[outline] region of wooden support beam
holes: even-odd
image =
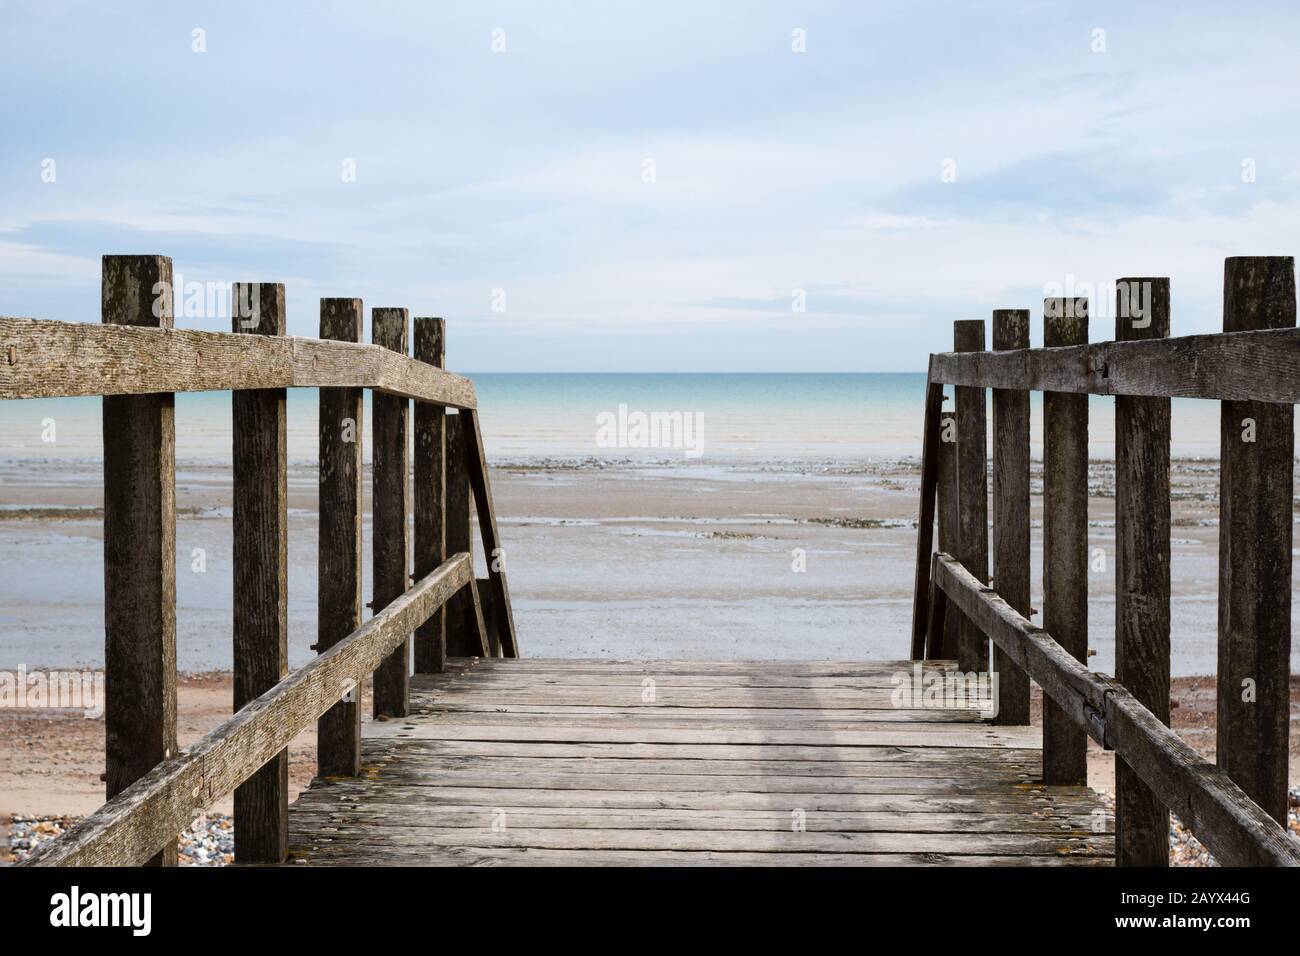
[[[1170,707],[1170,402],[1169,398],[1121,396],[1116,398],[1116,678],[1160,722],[1168,724]],[[1168,811],[1132,766],[1116,761],[1116,796],[1117,864],[1127,866],[1168,866]],[[1164,339],[1170,334],[1169,280],[1165,278],[1129,278],[1117,282],[1116,339],[1120,341]]]
[[[960,386],[955,389],[957,428],[957,462],[958,558],[979,580],[987,582],[989,578],[988,515],[987,394],[985,387]],[[968,672],[987,670],[989,663],[988,640],[964,617],[958,628],[957,659],[962,670]],[[986,346],[985,324],[984,320],[962,320],[954,322],[954,347],[957,352],[983,351]]]
[[[463,423],[460,433],[463,450],[462,455],[467,463],[469,484],[476,507],[480,534],[483,544],[489,579],[491,600],[494,605],[493,619],[496,623],[498,640],[493,642],[493,647],[498,645],[502,656],[514,658],[519,656],[506,573],[506,553],[499,536],[490,486],[485,452],[476,410],[467,409],[460,412]]]
[[[1222,402],[1219,557],[1217,762],[1249,796],[1280,823],[1286,824],[1288,798],[1288,746],[1292,594],[1294,406],[1237,400]],[[1296,327],[1295,269],[1293,257],[1233,257],[1225,261],[1223,320],[1225,332]]]
[[[470,487],[467,456],[462,435],[465,420],[458,414],[446,414],[445,419],[445,438],[449,453],[446,460],[446,509],[445,540],[447,549],[453,553],[464,551],[472,556]],[[472,624],[475,620],[472,604],[472,595],[459,591],[450,600],[447,607],[447,656],[452,657],[487,656],[486,648],[481,644]]]
[[[410,632],[472,579],[473,571],[468,554],[456,554],[377,615],[274,686],[192,746],[157,767],[56,840],[45,843],[23,866],[130,866],[142,862],[189,823],[194,816],[231,791],[351,689],[356,687]]]
[[[442,563],[446,556],[445,528],[446,478],[445,412],[443,407],[416,401],[414,411],[414,577],[418,579]],[[446,666],[446,612],[444,607],[438,611],[414,633],[414,669],[416,673],[442,673]],[[445,321],[441,318],[414,318],[414,357],[441,369],[445,364]]]
[[[920,498],[913,603],[912,636],[911,655],[914,660],[924,659],[929,610],[928,605],[930,591],[929,577],[934,540],[936,493],[939,470],[940,418],[943,400],[943,386],[936,383],[927,384],[924,414]]]
[[[176,572],[174,395],[162,394],[104,397],[102,407],[104,462],[104,502],[106,795],[110,800],[176,752]],[[102,322],[119,325],[169,328],[174,321],[171,259],[161,256],[104,256],[102,264]],[[174,839],[149,860],[150,865],[176,866],[177,848]]]
[[[232,392],[233,442],[233,705],[236,712],[279,682],[288,673],[286,393],[284,389],[257,389]],[[239,863],[271,863],[284,861],[287,851],[288,751],[283,748],[234,792],[235,857]],[[282,337],[286,331],[285,292],[283,284],[265,283],[235,284],[232,320],[234,333]]]
[[[318,557],[318,641],[315,649],[324,653],[360,626],[362,605],[362,561],[363,393],[361,388],[321,388],[319,392],[319,534]],[[339,699],[318,721],[317,758],[318,776],[354,776],[359,770],[360,736],[359,688],[353,687],[339,694]],[[356,343],[362,338],[363,308],[361,299],[331,298],[320,302],[320,338]]]
[[[938,550],[951,554],[959,553],[957,503],[957,429],[955,412],[941,409],[939,424],[938,465],[936,508],[938,515]],[[956,658],[959,626],[962,616],[959,610],[952,608],[938,620],[936,630],[927,625],[927,644],[926,659],[931,660],[947,660]]]
[[[376,393],[372,397],[373,430],[372,491],[373,530],[372,553],[373,608],[376,613],[404,594],[408,584],[409,446],[409,399]],[[373,713],[375,717],[406,717],[409,701],[410,641],[403,641],[375,671],[373,682]],[[408,351],[409,311],[401,308],[374,308],[372,312],[372,339],[375,344],[403,355]]]
[[[36,319],[0,317],[0,349],[11,358],[0,364],[0,399],[300,387],[359,387],[453,407],[474,407],[476,400],[472,383],[467,379],[359,341],[325,341],[289,337],[255,338],[234,334],[158,328],[89,325]]]
[[[1021,390],[993,389],[994,434],[993,439],[993,585],[1010,606],[1026,617],[1030,614],[1030,579],[1029,394]],[[1006,654],[994,646],[994,671],[997,676],[998,700],[997,724],[1028,725],[1030,721],[1030,697],[1028,676]],[[1029,348],[1029,310],[994,310],[992,317],[992,347],[997,351]]]
[[[1043,547],[1044,625],[1065,651],[1087,665],[1088,612],[1088,396],[1047,391],[1043,399],[1044,464],[1043,471]],[[1043,762],[1044,782],[1055,785],[1087,785],[1087,737],[1065,711],[1051,699],[1045,699],[1043,713]],[[1087,298],[1055,297],[1044,299],[1044,346],[1052,349],[1087,343],[1089,311]]]

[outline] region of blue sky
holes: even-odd
[[[188,282],[284,281],[293,335],[316,333],[319,296],[345,295],[449,319],[449,364],[464,371],[899,371],[924,369],[925,355],[951,343],[951,323],[1002,307],[1039,308],[1046,288],[1099,286],[1125,275],[1170,275],[1176,335],[1219,327],[1223,257],[1300,251],[1299,7],[1282,3],[517,3],[0,3],[0,313],[98,322],[100,255],[110,252],[167,253]],[[226,329],[222,316],[178,317],[178,326]],[[1104,319],[1094,318],[1093,339],[1110,337]],[[505,312],[493,311],[495,290],[504,290]]]

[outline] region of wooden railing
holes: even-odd
[[[123,865],[176,863],[176,836],[203,809],[233,791],[236,859],[240,862],[282,862],[287,853],[287,744],[316,720],[319,775],[357,775],[360,751],[359,687],[372,673],[374,715],[396,718],[407,714],[412,632],[416,672],[441,672],[448,656],[519,656],[472,382],[443,370],[445,328],[442,318],[415,318],[415,358],[407,356],[407,309],[373,309],[373,345],[362,345],[363,307],[360,299],[321,299],[321,341],[286,337],[284,287],[273,283],[234,286],[232,334],[175,330],[171,259],[160,256],[105,256],[103,265],[103,326],[0,317],[0,399],[104,395],[105,699],[107,804],[26,860],[28,865]],[[176,745],[175,432],[173,392],[233,390],[234,716],[180,753]],[[290,675],[287,651],[287,484],[285,388],[320,388],[318,656]],[[373,389],[373,617],[362,625],[362,433],[364,388]],[[476,510],[489,577],[474,579],[470,507]],[[409,408],[415,399],[414,496],[409,485]],[[410,584],[407,529],[414,497],[414,586]]]
[[[1228,258],[1225,270],[1224,333],[1170,338],[1169,281],[1164,278],[1121,279],[1116,284],[1116,341],[1088,345],[1088,300],[1052,297],[1044,301],[1044,348],[1029,349],[1027,310],[994,311],[993,352],[985,352],[984,322],[956,322],[955,351],[929,357],[912,638],[913,659],[956,658],[963,671],[986,669],[991,639],[999,691],[999,722],[1029,723],[1029,677],[1043,688],[1043,774],[1049,784],[1085,785],[1087,736],[1116,753],[1116,852],[1119,865],[1167,866],[1170,808],[1223,863],[1300,865],[1300,844],[1286,834],[1290,667],[1294,435],[1294,403],[1300,400],[1300,330],[1296,329],[1294,263],[1290,257]],[[1207,763],[1168,729],[1170,704],[1170,397],[1222,401],[1216,765]],[[1088,394],[1116,397],[1116,677],[1087,669]],[[1029,393],[1043,390],[1043,624],[1029,623]],[[986,388],[994,389],[992,576],[988,562]],[[955,413],[943,411],[945,385],[955,386]]]

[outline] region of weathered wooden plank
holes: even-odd
[[[988,524],[987,394],[983,387],[960,386],[955,389],[957,428],[956,459],[957,479],[958,559],[977,577],[987,583],[989,561]],[[965,671],[985,670],[988,666],[988,640],[963,617],[958,626],[957,657],[960,668]],[[954,322],[954,347],[959,352],[983,351],[986,347],[985,324],[983,320],[967,320]]]
[[[104,470],[104,521],[106,794],[111,800],[176,752],[176,612],[175,451],[174,396],[162,388],[157,394],[105,397],[102,407]],[[160,256],[104,256],[102,267],[102,319],[115,326],[169,328],[174,321],[171,259]],[[176,865],[177,844],[160,841],[149,849],[161,851],[149,861],[155,865]],[[140,348],[146,340],[127,337],[128,348]]]
[[[1288,751],[1292,594],[1294,411],[1293,406],[1241,400],[1222,402],[1221,419],[1217,708],[1217,762],[1246,793],[1280,823],[1286,823],[1288,799]],[[1225,261],[1223,322],[1225,332],[1296,327],[1295,269],[1293,257],[1234,257]]]
[[[1116,679],[1162,723],[1168,723],[1170,676],[1170,402],[1169,398],[1121,396],[1116,397],[1115,511],[1116,515],[1116,618],[1115,639]],[[1150,788],[1123,760],[1116,763],[1117,862],[1125,866],[1168,866],[1169,811]],[[1170,334],[1169,280],[1165,278],[1126,278],[1117,282],[1116,340],[1165,340]]]
[[[475,757],[490,759],[491,766],[504,766],[511,760],[535,760],[555,769],[600,768],[602,758],[609,765],[635,772],[669,772],[649,769],[652,763],[695,772],[745,772],[744,767],[772,764],[783,766],[797,765],[798,773],[832,769],[857,774],[869,774],[885,764],[901,767],[923,765],[939,770],[994,767],[1019,770],[1038,764],[1037,748],[987,748],[937,747],[762,745],[659,743],[600,743],[460,740],[432,739],[410,740],[399,736],[377,739],[376,750],[367,754],[401,755],[424,762],[447,758],[464,763],[460,758]],[[628,720],[585,721],[568,716],[566,726],[582,730],[628,726]],[[523,726],[518,717],[502,722],[499,714],[477,714],[478,726]],[[650,730],[674,730],[674,722],[659,722],[642,718],[635,725]],[[797,724],[796,728],[827,732],[856,729],[851,725],[829,726]],[[709,731],[735,729],[735,722],[727,722],[731,727],[706,727]],[[562,767],[561,762],[576,762],[574,767]],[[782,729],[775,724],[763,729]]]
[[[301,387],[359,387],[446,406],[472,408],[477,400],[470,380],[384,349],[361,344],[358,340],[326,341],[287,337],[267,338],[163,328],[120,328],[22,318],[0,318],[0,343],[13,360],[0,365],[0,399]]]
[[[464,657],[449,659],[449,671],[459,669],[460,674],[471,670],[488,674],[639,674],[652,670],[658,673],[783,677],[788,676],[883,676],[887,678],[897,671],[910,669],[914,664],[893,660],[791,660],[779,659],[747,660],[741,659],[703,660],[651,659],[627,660],[592,657],[565,659],[527,658],[515,660]],[[957,669],[954,660],[929,660],[924,663],[924,670],[948,671]],[[431,686],[448,679],[433,675],[416,675],[412,683]]]
[[[360,627],[362,607],[362,569],[363,391],[359,388],[320,388],[319,397],[318,641],[314,648],[323,653]],[[354,775],[358,770],[361,719],[357,689],[351,689],[320,719],[317,732],[317,765],[319,775]],[[363,306],[361,299],[335,298],[320,300],[320,332],[322,339],[336,339],[354,343],[362,338]]]
[[[467,456],[462,450],[464,446],[462,435],[465,420],[458,414],[446,414],[445,419],[445,439],[449,453],[446,460],[446,477],[445,546],[449,552],[463,551],[472,554],[470,485]],[[473,595],[467,591],[453,596],[446,609],[447,631],[447,652],[449,656],[468,657],[483,654],[475,629],[477,621],[472,607]]]
[[[1043,398],[1044,463],[1043,468],[1043,548],[1044,626],[1064,649],[1082,663],[1087,663],[1088,615],[1088,403],[1087,395],[1049,392]],[[1049,697],[1043,702],[1044,774],[1048,783],[1084,785],[1087,781],[1087,738],[1085,732]],[[1045,298],[1044,303],[1044,344],[1055,349],[1087,343],[1089,311],[1087,298]]]
[[[936,492],[936,507],[938,514],[938,549],[954,555],[959,552],[959,537],[957,473],[957,428],[955,412],[941,411],[940,425],[938,486]],[[949,608],[945,601],[942,628],[937,625],[934,630],[927,629],[927,662],[956,658],[961,614],[954,608]]]
[[[1028,618],[1030,611],[1030,508],[1029,397],[1026,391],[993,389],[994,434],[993,439],[993,584],[1009,605]],[[1030,693],[1028,676],[1003,652],[994,645],[994,670],[998,678],[998,724],[1027,725],[1030,721]],[[1029,348],[1029,310],[994,310],[992,317],[992,348],[997,351]]]
[[[233,705],[236,712],[280,681],[288,672],[288,648],[286,396],[285,389],[236,390],[232,395],[233,437]],[[288,750],[283,748],[234,792],[235,857],[241,862],[280,862],[287,852]],[[281,283],[236,284],[232,314],[233,332],[280,337],[286,333],[285,290]]]
[[[1043,348],[1015,354],[982,353],[970,354],[943,353],[932,356],[930,367],[931,380],[956,385],[1094,394],[1262,401],[1290,404],[1300,402],[1300,329],[1273,329],[1262,331],[1221,333],[1154,340],[1126,340],[1063,348]]]
[[[29,858],[26,865],[135,865],[145,860],[191,821],[192,816],[234,789],[351,688],[355,687],[421,622],[473,577],[469,555],[457,554],[350,635],[274,686],[195,744],[150,771],[56,841],[47,844]]]
[[[920,503],[913,602],[912,637],[912,659],[917,660],[925,659],[926,629],[930,615],[929,601],[931,589],[928,577],[934,544],[935,509],[939,467],[941,427],[940,420],[944,395],[940,384],[927,384],[923,428]]]
[[[1123,765],[1165,806],[1179,806],[1181,818],[1224,865],[1256,865],[1265,859],[1270,865],[1300,866],[1300,847],[1218,767],[1204,760],[1116,680],[1091,671],[1058,645],[1046,631],[1030,623],[1008,606],[992,589],[983,586],[951,557],[939,553],[932,573],[954,603],[960,604],[998,645],[1003,647],[1089,735],[1117,754],[1116,768]],[[1124,822],[1117,819],[1117,834]]]
[[[446,478],[445,411],[441,406],[416,401],[414,412],[414,577],[418,579],[445,560],[446,552],[445,530]],[[442,608],[416,631],[414,638],[414,672],[419,673],[440,673],[445,670],[447,659],[446,632],[446,609]],[[415,318],[414,323],[414,354],[416,359],[440,368],[445,366],[445,321],[440,318]]]
[[[379,611],[405,592],[408,582],[409,450],[409,402],[406,398],[375,393],[372,399],[373,448],[372,473],[372,567],[373,609]],[[375,671],[373,681],[373,713],[375,717],[403,717],[408,709],[410,667],[410,641],[408,636]],[[402,308],[373,308],[372,313],[372,337],[374,344],[405,356],[408,348],[409,312]]]
[[[497,626],[497,640],[492,642],[493,646],[499,645],[501,656],[515,659],[519,656],[506,572],[506,553],[498,532],[488,473],[487,462],[476,410],[468,409],[461,411],[462,424],[459,436],[467,466],[468,480],[477,511],[479,530],[483,543],[493,607],[493,619]]]

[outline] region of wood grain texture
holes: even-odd
[[[1115,677],[1159,722],[1168,724],[1170,705],[1170,402],[1169,398],[1122,396],[1116,397],[1116,582]],[[1117,858],[1120,866],[1168,866],[1169,811],[1133,766],[1116,761]],[[1170,331],[1169,279],[1165,278],[1126,278],[1117,282],[1116,340],[1166,340]]]
[[[0,363],[0,398],[29,398],[88,395],[115,395],[264,388],[313,387],[358,387],[452,407],[474,407],[476,399],[472,383],[464,378],[358,340],[328,341],[286,337],[266,337],[161,328],[97,326],[37,319],[0,317],[0,346],[14,355],[13,363]]]
[[[926,628],[929,618],[928,602],[931,589],[928,578],[934,544],[936,498],[939,470],[941,417],[943,400],[943,386],[938,384],[927,384],[923,425],[921,482],[911,638],[911,653],[914,660],[923,659],[925,654]]]
[[[319,483],[318,580],[318,653],[328,650],[360,626],[362,607],[362,504],[364,403],[361,388],[321,388],[319,392]],[[360,715],[355,688],[340,698],[318,721],[317,764],[321,776],[357,774],[360,749]],[[363,325],[363,305],[361,299],[333,298],[320,301],[320,332],[322,339],[336,339],[351,343],[360,342]]]
[[[493,610],[492,618],[497,629],[491,645],[499,648],[502,657],[519,657],[506,571],[506,550],[500,538],[496,520],[486,457],[476,410],[462,410],[459,415],[463,420],[459,435],[461,448],[458,452],[467,463],[468,481],[477,512],[480,536],[483,544]]]
[[[1222,402],[1221,423],[1218,634],[1217,761],[1240,787],[1281,824],[1286,822],[1288,799],[1288,746],[1292,596],[1294,410],[1292,406],[1240,400]],[[1236,257],[1225,261],[1223,319],[1225,332],[1296,327],[1295,266],[1292,257]]]
[[[232,395],[233,559],[233,707],[236,712],[283,679],[288,672],[288,645],[286,397],[285,389],[236,390]],[[279,751],[234,792],[235,858],[241,862],[280,862],[287,851],[288,749]],[[270,336],[285,335],[286,319],[284,285],[270,283],[235,284],[232,323],[235,333]]]
[[[469,468],[462,432],[465,419],[459,414],[446,414],[445,419],[445,439],[449,452],[446,462],[446,496],[445,547],[452,552],[463,551],[474,554],[471,538],[471,512]],[[457,593],[447,606],[447,653],[451,656],[461,657],[476,656],[483,652],[476,631],[477,619],[471,603],[474,597],[468,593]]]
[[[1044,463],[1043,468],[1043,550],[1044,626],[1070,655],[1087,664],[1088,605],[1088,396],[1048,391],[1043,398]],[[1077,723],[1051,699],[1046,699],[1043,708],[1044,774],[1047,783],[1066,785],[1087,783],[1087,736]],[[1089,333],[1089,304],[1086,298],[1053,298],[1044,299],[1044,344],[1051,349],[1086,344]]]
[[[938,472],[936,495],[938,550],[952,554],[958,553],[957,473],[956,418],[954,411],[942,410],[939,421],[940,429]],[[936,629],[927,628],[927,659],[931,661],[953,659],[957,656],[958,630],[962,614],[957,610],[945,608],[941,623],[936,620]]]
[[[446,559],[445,529],[446,479],[445,411],[442,406],[416,401],[414,409],[414,468],[413,491],[414,525],[413,576],[418,579]],[[414,673],[441,673],[446,667],[446,608],[437,612],[414,633]],[[442,318],[418,318],[414,318],[414,355],[416,359],[440,368],[445,366],[445,323]]]
[[[167,393],[106,397],[102,404],[104,463],[104,523],[106,795],[111,800],[176,752],[176,577],[174,396]],[[104,256],[102,268],[102,321],[120,326],[167,328],[173,323],[172,260],[161,256]],[[177,848],[174,839],[164,847],[161,839],[140,862],[169,866],[177,864]]]
[[[1019,354],[978,353],[972,354],[943,353],[934,355],[930,367],[931,380],[949,384],[1092,394],[1263,401],[1290,404],[1300,402],[1300,329],[1273,330],[1196,335],[1159,340],[1127,340],[1064,348],[1033,349]]]
[[[142,862],[191,822],[193,813],[200,812],[244,781],[304,728],[330,708],[350,688],[356,687],[414,628],[473,578],[469,555],[458,554],[348,636],[273,687],[178,756],[164,762],[58,839],[42,846],[24,865],[101,866],[130,866]]]
[[[372,566],[373,610],[379,611],[403,594],[408,585],[409,449],[409,399],[377,393],[372,398],[373,435],[372,488]],[[410,664],[410,638],[401,643],[375,672],[373,687],[373,713],[375,717],[400,717],[406,715],[409,690]],[[372,337],[375,344],[404,356],[408,350],[409,311],[399,308],[374,308],[372,312]]]
[[[1027,618],[1030,612],[1030,503],[1029,397],[1026,391],[993,389],[993,586],[1011,606]],[[999,707],[996,721],[1003,724],[1024,725],[1030,723],[1030,692],[1028,676],[996,644],[993,649],[995,672],[998,676]],[[1029,310],[994,310],[992,316],[992,347],[998,351],[1025,349],[1029,347]]]
[[[1300,846],[1238,787],[1223,769],[1207,762],[1115,679],[1091,671],[1057,643],[1049,633],[1027,621],[990,588],[981,585],[953,557],[937,553],[933,575],[953,603],[960,605],[999,646],[1003,647],[1082,729],[1117,755],[1116,767],[1122,766],[1164,806],[1178,806],[1183,821],[1224,866],[1300,866]],[[1117,863],[1123,864],[1118,833],[1124,824],[1117,819]],[[1169,859],[1166,833],[1163,854]]]
[[[957,428],[957,478],[958,558],[977,577],[987,583],[989,576],[987,406],[987,393],[983,387],[962,386],[955,388]],[[966,671],[987,670],[989,663],[988,640],[963,617],[958,625],[957,658],[960,667]],[[984,320],[969,320],[954,322],[954,347],[959,352],[983,351],[987,345]]]

